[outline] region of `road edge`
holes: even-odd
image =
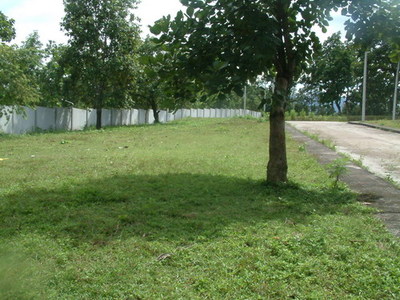
[[[385,131],[387,131],[400,134],[400,129],[396,129],[394,128],[388,127],[372,124],[361,122],[349,121],[348,124],[357,125],[373,128],[378,129]]]
[[[400,190],[383,179],[358,166],[350,162],[346,166],[348,172],[340,179],[347,184],[350,189],[360,195],[360,201],[367,205],[374,207],[378,210],[376,216],[381,219],[391,233],[400,238]],[[342,155],[309,137],[286,122],[286,130],[294,140],[304,144],[308,153],[315,157],[320,164],[325,165],[333,162],[334,160],[342,157]]]

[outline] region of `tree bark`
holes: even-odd
[[[98,130],[102,128],[102,117],[103,99],[103,93],[104,87],[103,89],[103,84],[101,83],[98,88],[96,103],[95,107],[96,111],[96,129]]]
[[[285,106],[289,83],[287,79],[279,76],[276,79],[275,88],[270,115],[270,127],[269,150],[269,161],[267,169],[267,183],[282,183],[287,182],[287,173],[288,167],[287,162],[286,147],[285,124]]]
[[[96,108],[96,129],[98,130],[102,128],[102,108]]]
[[[159,124],[160,123],[159,116],[159,110],[155,109],[153,109],[154,121],[155,124]]]
[[[151,100],[150,103],[150,105],[153,111],[154,121],[155,124],[159,124],[160,123],[159,116],[159,112],[160,112],[158,108],[158,106],[155,100]]]

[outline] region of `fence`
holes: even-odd
[[[85,110],[73,108],[53,108],[39,107],[32,109],[24,106],[25,115],[14,112],[7,117],[3,115],[0,119],[0,132],[11,134],[23,134],[38,131],[50,131],[83,130],[84,128],[91,127],[96,125],[96,110],[90,109]],[[246,116],[261,117],[261,113],[242,109],[180,109],[173,113],[166,111],[160,111],[159,116],[160,122],[163,123],[188,117],[197,118],[228,118],[238,116]],[[102,109],[102,126],[124,126],[150,124],[154,123],[153,111],[140,109]]]

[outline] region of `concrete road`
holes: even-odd
[[[370,128],[358,125],[353,125],[342,122],[317,122],[289,121],[288,124],[301,131],[316,134],[321,139],[332,141],[338,152],[343,153],[354,159],[362,162],[363,166],[367,167],[369,171],[383,178],[390,178],[400,184],[400,134],[387,132],[377,129]]]

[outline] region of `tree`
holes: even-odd
[[[65,96],[69,93],[65,89],[64,91],[65,82],[69,77],[67,71],[62,68],[62,60],[66,52],[67,46],[57,44],[53,41],[49,41],[43,52],[45,62],[42,67],[42,70],[40,74],[40,86],[41,96],[40,105],[51,107],[64,106],[71,100]]]
[[[257,76],[263,74],[273,74],[275,78],[270,117],[269,161],[267,171],[267,181],[272,183],[287,182],[287,165],[285,135],[285,108],[289,92],[306,61],[312,59],[313,51],[320,46],[314,27],[319,26],[324,32],[329,24],[330,12],[341,7],[352,7],[354,1],[334,0],[315,1],[273,0],[222,0],[218,1],[208,0],[180,0],[187,7],[186,12],[180,12],[173,21],[167,16],[154,25],[151,32],[160,35],[160,43],[175,45],[181,49],[180,55],[181,65],[185,66],[185,75],[204,83],[205,88],[218,92],[227,92],[233,89],[236,90],[248,80],[254,81]]]
[[[372,115],[389,115],[392,109],[393,86],[396,70],[396,64],[392,63],[390,59],[390,55],[392,51],[392,47],[388,44],[381,41],[373,45],[370,45],[368,57],[368,79],[367,83],[368,91],[367,112]],[[363,78],[364,57],[364,53],[360,52],[358,55],[358,64],[356,64],[355,73],[355,81],[361,83]],[[354,99],[358,100],[358,103],[361,103],[361,93],[356,91],[353,92],[358,94],[358,98],[354,95]],[[360,85],[358,89],[362,89]]]
[[[39,99],[40,94],[38,89],[36,76],[34,70],[40,64],[40,60],[30,51],[29,37],[27,41],[20,49],[16,46],[9,46],[0,42],[0,115],[10,113],[15,110],[18,112],[21,111],[19,107],[23,105],[30,106],[35,104]],[[14,21],[9,19],[0,12],[0,39],[4,42],[9,42],[14,38],[15,32],[13,25]],[[6,112],[6,106],[10,107]],[[32,40],[38,36],[36,35]]]
[[[62,26],[69,37],[68,47],[64,68],[68,68],[71,81],[71,88],[75,89],[78,100],[94,107],[97,111],[97,117],[96,128],[101,128],[102,109],[108,105],[116,107],[123,107],[130,103],[129,92],[135,77],[136,65],[136,51],[139,39],[139,30],[131,11],[135,6],[137,0],[88,0],[84,1],[64,0],[65,14]]]
[[[26,105],[29,106],[35,104],[39,99],[39,92],[36,87],[35,79],[30,76],[23,58],[19,49],[5,45],[0,45],[0,116],[4,111],[4,107],[8,106],[15,108],[14,106]]]
[[[0,41],[5,42],[9,42],[13,39],[15,38],[15,34],[16,34],[14,26],[15,21],[12,19],[7,18],[7,16],[5,16],[0,10]]]
[[[181,102],[173,97],[176,91],[171,88],[174,84],[174,78],[169,69],[171,65],[171,52],[164,50],[148,38],[142,44],[139,50],[139,55],[140,71],[137,77],[136,86],[137,87],[132,94],[136,107],[147,109],[152,109],[155,123],[160,123],[159,114],[161,109],[168,109],[175,110]]]
[[[367,51],[372,49],[372,51],[381,51],[380,45],[390,46],[390,53],[385,56],[390,58],[392,62],[400,64],[400,4],[399,0],[368,0],[364,1],[357,1],[351,9],[344,9],[342,12],[343,16],[351,14],[353,17],[346,22],[347,38],[354,41],[359,47],[361,51]],[[387,62],[383,61],[383,69],[387,68]],[[392,73],[396,73],[395,66],[391,66]],[[394,78],[395,74],[391,76]],[[387,80],[386,76],[384,79]]]
[[[324,42],[321,52],[316,57],[308,68],[307,71],[308,75],[304,75],[303,79],[307,89],[316,91],[316,95],[320,103],[332,105],[332,111],[342,112],[342,99],[345,98],[347,103],[348,97],[354,86],[354,69],[356,61],[356,56],[352,53],[355,52],[351,45],[342,42],[340,33],[335,33]]]

